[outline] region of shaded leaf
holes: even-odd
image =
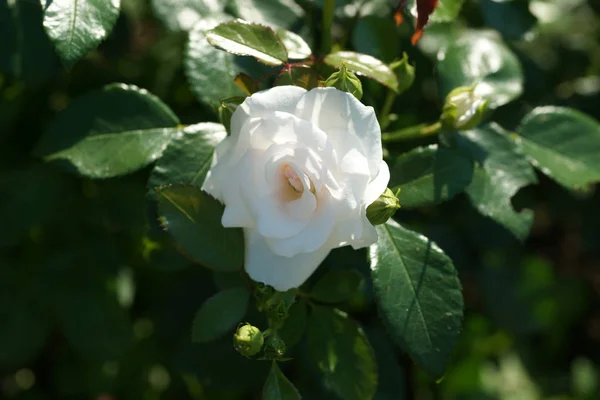
[[[246,20],[275,27],[279,27],[287,29],[291,28],[296,22],[305,16],[303,8],[299,6],[296,1],[292,0],[237,0],[230,4],[236,15]]]
[[[64,64],[68,66],[73,64],[88,52],[98,46],[100,42],[106,38],[112,29],[118,17],[120,5],[120,0],[53,0],[48,2],[44,12],[43,26],[53,43]]]
[[[377,367],[372,349],[365,334],[356,322],[348,318],[345,313],[326,307],[316,306],[312,310],[309,320],[307,339],[308,355],[314,367],[322,373],[326,386],[344,400],[365,400],[372,399],[375,393],[377,385]]]
[[[538,183],[535,173],[527,161],[520,153],[515,143],[508,137],[508,133],[501,127],[494,122],[483,127],[468,131],[462,132],[457,136],[457,146],[480,165],[475,169],[471,184],[467,187],[466,192],[472,204],[477,208],[479,212],[500,224],[521,240],[526,237],[533,221],[533,212],[529,210],[515,211],[510,200],[517,193],[519,189],[528,185]]]
[[[481,0],[481,11],[486,25],[499,31],[502,35],[508,39],[518,39],[533,28],[537,21],[529,9],[529,2],[526,0],[507,0],[503,1],[485,0]]]
[[[195,316],[192,327],[192,340],[199,343],[215,340],[234,328],[242,319],[247,311],[250,295],[248,291],[245,287],[235,287],[233,288],[224,290],[207,299],[202,305]]]
[[[173,140],[167,147],[153,169],[148,182],[148,188],[155,188],[175,184],[188,184],[201,187],[211,164],[215,148],[227,135],[223,125],[209,122],[187,126],[183,131],[183,135]]]
[[[393,339],[410,355],[413,360],[438,376],[442,374],[453,346],[460,331],[463,314],[463,301],[460,282],[451,259],[435,244],[422,235],[404,228],[391,219],[387,223],[376,227],[379,238],[377,243],[370,248],[371,272],[375,297],[383,318]]]
[[[399,42],[400,37],[393,21],[392,21],[386,13],[385,17],[381,17],[376,15],[371,15],[359,18],[352,32],[352,45],[357,52],[367,54],[386,62],[391,62],[394,58],[398,56],[400,51]]]
[[[377,81],[395,91],[398,89],[398,80],[395,74],[388,65],[377,59],[369,55],[348,51],[339,51],[341,52],[331,53],[325,57],[324,62],[329,65],[337,68],[341,68],[343,62],[347,69],[354,72],[368,77]]]
[[[412,208],[437,204],[449,200],[462,191],[470,183],[473,176],[473,162],[458,152],[451,149],[431,145],[427,147],[420,147],[397,157],[391,171],[390,187],[394,193],[401,188],[399,198],[401,207]]]
[[[525,117],[518,128],[518,143],[531,162],[545,174],[568,189],[579,189],[588,184],[600,181],[600,124],[590,117],[576,110],[567,108],[549,106],[536,108]]]
[[[230,21],[232,22],[223,23],[205,33],[207,41],[212,45],[233,54],[251,56],[265,64],[274,66],[279,65],[287,61],[287,52],[282,42],[272,29],[263,25],[247,22],[242,20]]]
[[[258,85],[254,81],[247,73],[241,72],[235,77],[234,81],[239,88],[248,96],[250,96],[254,93],[258,91]]]
[[[275,81],[274,86],[291,85],[302,87],[309,90],[319,86],[319,76],[313,68],[306,66],[300,66],[284,70],[279,74]]]
[[[112,84],[101,90],[89,93],[71,103],[67,109],[58,115],[48,130],[41,138],[33,152],[47,161],[58,161],[81,174],[93,178],[107,178],[132,173],[159,158],[169,142],[180,135],[179,120],[167,106],[156,97],[145,90],[122,84]]]
[[[512,51],[498,38],[486,33],[473,30],[460,36],[456,41],[451,42],[438,53],[438,62],[437,66],[441,94],[444,98],[451,90],[461,86],[475,86],[475,94],[488,100],[489,108],[496,108],[505,104],[520,96],[523,90],[523,72],[519,61]]]
[[[154,13],[167,27],[170,31],[188,31],[194,28],[195,24],[206,17],[211,17],[215,14],[222,13],[226,4],[226,0],[152,0],[151,3]]]
[[[299,400],[301,397],[298,391],[294,386],[283,374],[275,361],[273,361],[270,373],[264,386],[262,396],[262,400]]]
[[[185,73],[192,91],[199,101],[214,106],[218,106],[222,98],[244,95],[243,91],[235,84],[234,79],[243,70],[236,63],[233,55],[212,47],[207,41],[203,32],[229,19],[225,16],[217,18],[205,18],[195,25],[194,29],[190,32],[184,61]]]
[[[315,300],[326,303],[339,303],[348,300],[357,293],[362,277],[356,270],[335,269],[327,272],[313,287],[309,295]]]
[[[222,271],[232,271],[240,268],[243,262],[244,244],[242,230],[237,228],[224,228],[220,222],[224,207],[216,200],[197,187],[180,185],[161,188],[157,192],[159,214],[164,227],[173,237],[182,250],[193,260],[205,266]]]
[[[304,301],[297,301],[289,308],[289,315],[285,320],[282,327],[278,331],[279,336],[285,343],[288,350],[297,344],[302,338],[306,330],[307,322],[307,307]]]

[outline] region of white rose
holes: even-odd
[[[380,130],[373,108],[364,105],[351,95],[333,88],[318,88],[310,91],[294,86],[280,86],[254,94],[245,100],[234,113],[231,120],[231,134],[217,146],[210,170],[201,188],[225,204],[222,224],[226,227],[244,227],[245,245],[245,269],[252,279],[272,286],[280,292],[300,286],[314,271],[332,249],[351,244],[355,249],[371,245],[377,241],[377,232],[366,218],[366,208],[384,192],[390,179],[388,165],[383,161]]]

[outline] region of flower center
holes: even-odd
[[[283,175],[285,179],[287,179],[288,183],[293,190],[300,193],[304,191],[304,186],[301,179],[293,168],[286,164],[283,168]]]

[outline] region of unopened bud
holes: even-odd
[[[408,61],[408,57],[406,53],[403,53],[402,59],[391,64],[390,67],[395,71],[398,78],[398,93],[402,93],[411,87],[414,82],[415,78],[415,67],[411,65]]]
[[[286,345],[283,340],[276,336],[270,336],[265,340],[264,351],[264,355],[266,359],[272,360],[276,360],[281,358],[285,354],[286,350]]]
[[[259,329],[249,324],[245,324],[240,326],[234,335],[233,340],[233,346],[239,353],[246,357],[250,357],[256,355],[261,349],[264,343],[264,339],[263,335]]]
[[[396,195],[387,187],[385,191],[380,197],[367,207],[367,218],[372,225],[377,225],[384,224],[387,220],[393,216],[396,211],[400,208],[400,203]]]
[[[451,91],[446,98],[442,113],[440,120],[444,129],[453,130],[466,130],[474,128],[482,122],[487,108],[488,101],[475,93],[475,87],[460,87]]]
[[[340,70],[335,72],[331,74],[327,80],[320,82],[326,87],[334,87],[342,91],[350,93],[360,100],[362,98],[363,92],[362,85],[359,79],[355,74],[351,72],[346,69],[345,64],[342,63]]]

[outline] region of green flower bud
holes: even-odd
[[[367,217],[372,225],[379,225],[384,223],[393,216],[396,211],[401,207],[397,196],[399,189],[396,195],[387,187],[385,191],[380,197],[367,207]]]
[[[330,76],[327,80],[320,82],[326,87],[334,87],[342,91],[350,93],[360,100],[363,94],[362,85],[359,79],[355,74],[351,72],[346,69],[345,64],[342,63],[340,70],[333,73]]]
[[[266,359],[272,360],[276,360],[281,358],[285,354],[286,350],[286,345],[283,340],[276,336],[270,336],[265,340],[264,351],[264,355]]]
[[[256,355],[261,349],[264,343],[264,339],[263,335],[259,329],[249,324],[245,324],[240,326],[234,335],[233,340],[233,346],[239,353],[246,357],[250,357]]]
[[[398,78],[398,93],[402,93],[411,87],[414,82],[415,78],[415,67],[411,65],[408,61],[408,57],[406,53],[403,53],[402,59],[391,64],[390,67],[395,70]]]
[[[444,129],[453,130],[466,130],[474,128],[482,122],[487,108],[488,101],[475,93],[475,86],[471,87],[460,87],[451,91],[446,98],[442,113],[440,120]]]

